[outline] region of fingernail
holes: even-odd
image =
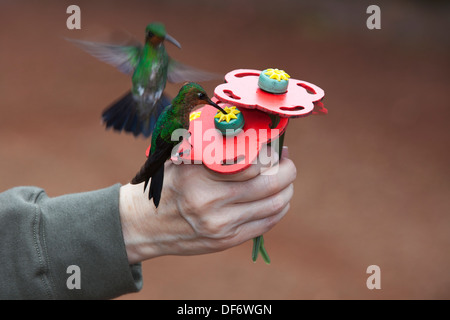
[[[283,146],[282,151],[282,158],[289,158],[289,153],[288,146]]]

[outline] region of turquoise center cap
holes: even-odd
[[[242,112],[241,112],[235,106],[231,107],[225,107],[224,109],[228,114],[223,114],[222,112],[218,111],[214,118],[215,126],[223,135],[229,136],[233,136],[239,133],[243,127],[245,122]]]
[[[269,68],[262,71],[259,77],[258,84],[259,88],[270,93],[278,94],[285,93],[287,89],[289,81],[287,80],[291,77],[287,73],[282,70]]]

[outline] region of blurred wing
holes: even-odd
[[[215,79],[222,78],[223,76],[219,74],[205,71],[191,67],[176,61],[171,58],[169,62],[168,74],[167,78],[169,82],[174,83],[179,83],[189,81],[196,82],[207,81]]]
[[[126,74],[132,74],[139,60],[140,55],[141,51],[141,46],[124,46],[93,42],[71,39],[66,39],[68,40],[98,59],[111,65],[115,67],[122,72]]]

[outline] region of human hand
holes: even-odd
[[[278,153],[273,153],[270,163],[277,163],[274,167],[265,166],[260,163],[252,165],[245,171],[231,175],[222,175],[214,172],[201,165],[176,165],[167,160],[165,167],[165,174],[163,190],[160,205],[156,208],[143,191],[143,183],[136,185],[128,184],[121,187],[119,205],[123,234],[130,264],[165,255],[195,255],[221,251],[235,246],[269,231],[289,211],[289,202],[293,195],[293,182],[296,176],[296,167],[284,152],[278,164]]]

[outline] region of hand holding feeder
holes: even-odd
[[[328,114],[322,103],[324,92],[320,87],[308,82],[291,78],[285,71],[274,68],[270,68],[262,71],[250,69],[240,69],[229,72],[225,77],[225,83],[220,85],[215,88],[213,101],[225,110],[226,114],[217,110],[210,106],[205,106],[195,111],[191,115],[189,130],[191,136],[181,142],[177,155],[172,157],[173,161],[182,161],[188,163],[202,163],[210,169],[223,174],[232,174],[244,170],[255,162],[263,145],[279,143],[278,150],[280,157],[286,128],[290,118],[306,117],[311,114]],[[266,263],[270,263],[270,259],[265,249],[263,236],[259,236],[253,240],[252,260],[256,261],[259,252]]]

